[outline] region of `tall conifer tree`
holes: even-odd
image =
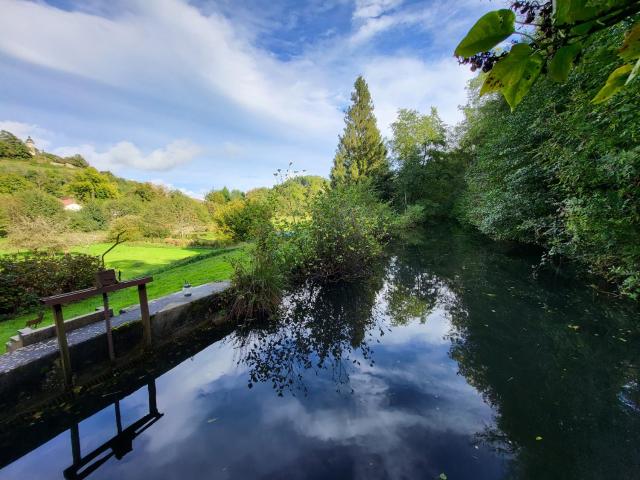
[[[386,149],[380,132],[377,127],[372,100],[367,84],[363,77],[359,76],[355,82],[355,88],[351,96],[352,103],[345,115],[345,128],[343,133],[340,137],[331,174],[332,186],[355,183],[365,179],[371,179],[375,184],[380,184],[388,178],[389,168]]]

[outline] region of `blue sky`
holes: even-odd
[[[380,129],[386,136],[398,108],[414,108],[425,112],[434,104],[447,122],[454,123],[462,117],[457,107],[465,102],[465,84],[472,74],[451,56],[456,43],[482,13],[500,7],[500,1],[478,0],[423,1],[407,0],[217,0],[82,0],[0,0],[0,126],[24,138],[30,134],[41,147],[58,154],[82,153],[98,169],[108,169],[121,176],[168,185],[196,196],[223,185],[244,189],[273,184],[273,172],[292,161],[295,167],[313,174],[328,175],[355,76],[363,74],[370,85]]]

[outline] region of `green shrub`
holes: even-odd
[[[8,255],[0,257],[0,315],[11,315],[25,309],[37,306],[40,297],[53,295],[90,287],[93,285],[96,273],[99,267],[99,261],[98,257],[82,254],[56,254],[41,252],[35,252],[28,254],[20,254]]]
[[[30,218],[43,217],[53,219],[62,217],[64,213],[63,205],[58,199],[51,195],[36,189],[18,192],[15,196],[16,202],[13,206],[14,210],[11,212],[14,217],[23,216]]]
[[[393,231],[407,230],[408,229],[419,225],[425,221],[427,207],[421,204],[414,204],[408,206],[402,214],[398,215],[393,224]]]
[[[215,222],[222,228],[224,232],[230,234],[235,240],[242,241],[247,240],[256,236],[257,230],[264,222],[269,221],[272,215],[272,208],[269,203],[268,199],[259,197],[256,199],[234,199],[223,205],[218,206],[215,212]]]
[[[252,253],[250,263],[237,262],[234,266],[234,273],[232,279],[232,287],[229,292],[228,311],[229,318],[236,320],[252,319],[259,320],[267,318],[278,310],[282,297],[282,293],[285,286],[285,277],[279,264],[273,256],[273,252],[258,246]]]
[[[75,230],[87,232],[105,229],[107,225],[108,221],[107,217],[101,204],[95,201],[87,203],[79,212],[71,214],[71,228]]]
[[[145,234],[146,224],[141,217],[134,215],[125,215],[125,216],[117,218],[112,222],[109,230],[108,239],[111,241],[115,241],[119,234],[123,240],[130,241],[141,240]]]
[[[545,78],[537,82],[523,101],[513,112],[501,97],[478,97],[478,84],[473,86],[460,141],[469,157],[469,168],[466,173],[466,190],[456,209],[459,218],[494,238],[537,244],[549,251],[552,256],[561,256],[580,263],[592,272],[602,275],[619,286],[621,292],[636,298],[640,297],[640,182],[640,136],[640,81],[633,82],[606,103],[594,104],[592,100],[610,72],[621,64],[617,52],[625,29],[616,27],[599,34],[595,40],[584,46],[581,63],[572,70],[569,82],[562,86]]]
[[[9,194],[21,191],[27,190],[35,186],[32,184],[22,176],[12,173],[0,173],[0,194]]]
[[[140,201],[130,197],[123,197],[121,198],[106,200],[103,204],[104,211],[108,218],[116,218],[128,215],[138,215],[142,214],[143,206]]]
[[[16,218],[12,218],[10,223],[7,228],[9,244],[18,249],[34,250],[39,250],[43,249],[51,251],[60,251],[67,247],[66,239],[67,224],[64,218],[60,219],[53,217],[40,216],[32,218],[25,216],[20,216]]]
[[[13,215],[14,205],[17,201],[14,196],[6,194],[0,194],[0,237],[6,237],[11,224],[11,220]]]
[[[319,194],[312,203],[308,219],[292,223],[287,230],[276,232],[278,239],[272,242],[277,250],[277,257],[285,270],[297,277],[322,282],[333,282],[366,276],[375,259],[382,255],[384,246],[394,226],[399,220],[388,205],[379,201],[374,191],[365,184],[356,184],[348,186],[341,186]]]

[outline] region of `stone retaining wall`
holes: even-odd
[[[24,347],[0,356],[0,405],[18,398],[22,395],[39,391],[58,390],[62,387],[62,374],[60,370],[57,339],[53,337]],[[157,345],[170,341],[180,335],[188,332],[206,321],[221,320],[218,307],[219,295],[229,287],[229,282],[217,282],[194,287],[190,297],[185,297],[180,292],[150,301],[149,305],[153,343]],[[104,322],[94,322],[71,331],[67,333],[72,369],[77,380],[88,368],[95,372],[97,367],[109,367],[105,327]],[[142,330],[139,307],[134,307],[111,319],[116,357],[122,357],[142,348]]]
[[[6,347],[7,352],[12,352],[20,348],[50,339],[56,336],[55,326],[54,324],[36,329],[27,327],[18,330],[17,339],[7,342]],[[65,320],[65,330],[68,332],[99,321],[103,320],[104,316],[103,310]],[[110,308],[110,316],[113,317],[113,310]]]

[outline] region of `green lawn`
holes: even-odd
[[[152,274],[155,280],[147,286],[149,299],[157,298],[180,290],[185,279],[195,286],[209,282],[229,279],[233,270],[229,260],[246,258],[245,248],[241,246],[221,249],[203,249],[150,245],[120,245],[105,257],[106,266],[122,270],[122,279]],[[8,341],[10,336],[15,335],[18,329],[24,327],[26,320],[34,318],[36,314],[30,313],[0,322],[0,353],[4,353],[4,343]],[[131,288],[110,295],[110,305],[115,311],[138,303],[137,289]],[[90,312],[101,305],[101,297],[97,297],[64,307],[64,317],[68,318]],[[89,247],[78,248],[74,250],[93,254],[102,253],[107,247],[100,243]],[[43,322],[40,326],[45,326],[53,323],[51,312],[46,310]]]
[[[195,248],[184,248],[153,244],[137,244],[131,245],[123,244],[118,246],[105,256],[105,262],[107,267],[122,271],[122,279],[128,279],[138,277],[155,270],[168,266],[177,261],[214,251],[213,249]],[[100,243],[87,246],[72,247],[73,251],[100,256],[113,244],[107,243]]]

